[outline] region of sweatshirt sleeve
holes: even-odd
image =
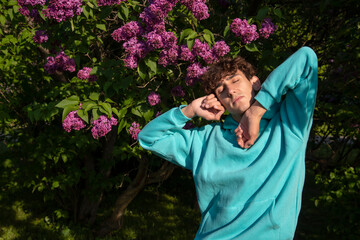
[[[182,113],[181,109],[182,107],[174,108],[161,115],[150,122],[142,129],[138,136],[140,145],[145,149],[152,151],[155,154],[160,157],[182,167],[192,170],[193,166],[192,159],[190,155],[192,144],[196,131],[182,129],[190,118],[188,118]],[[201,144],[201,142],[197,142],[196,144]]]
[[[301,139],[307,136],[311,128],[313,112],[315,106],[317,87],[317,70],[318,66],[317,57],[314,51],[308,47],[302,47],[279,66],[267,77],[255,99],[267,109],[269,109],[275,102],[280,103],[284,94],[285,98],[281,104],[280,113],[282,121],[286,124],[295,135]]]

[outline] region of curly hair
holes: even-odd
[[[208,70],[201,76],[202,84],[203,88],[206,94],[209,94],[214,92],[219,81],[225,77],[231,75],[236,74],[237,70],[241,70],[248,79],[250,79],[256,75],[256,71],[253,65],[248,62],[242,57],[239,56],[235,58],[227,57],[223,58],[218,62],[210,66]]]

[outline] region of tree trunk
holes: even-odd
[[[103,197],[103,191],[104,190],[100,189],[99,194],[92,199],[88,198],[88,196],[84,195],[81,203],[79,212],[78,216],[78,220],[87,224],[91,225],[95,222],[97,214],[98,209]],[[117,129],[113,128],[108,137],[108,139],[105,144],[102,159],[107,162],[112,161],[113,154],[112,156],[114,146],[116,141],[117,133]],[[88,173],[93,172],[91,171],[96,171],[95,160],[90,156],[85,159],[84,166]],[[110,166],[105,169],[101,169],[98,174],[100,174],[106,179],[108,178],[111,172],[111,164],[108,165]],[[85,190],[91,188],[91,182],[87,181],[85,186]]]
[[[137,174],[135,178],[129,186],[118,198],[115,205],[115,209],[111,217],[101,226],[99,230],[95,232],[95,236],[102,237],[110,233],[115,230],[122,228],[122,221],[124,216],[125,210],[134,198],[139,194],[146,184],[150,184],[160,182],[166,180],[172,173],[175,167],[176,166],[166,161],[163,164],[159,170],[153,173],[148,174],[148,164],[147,159],[143,158],[139,160],[139,166]]]
[[[137,174],[135,178],[125,191],[118,197],[116,201],[115,208],[112,215],[101,227],[96,233],[97,236],[104,236],[113,231],[120,228],[122,224],[122,221],[124,214],[126,208],[130,203],[144,187],[146,182],[146,179],[148,163],[146,159],[139,159],[139,166]]]

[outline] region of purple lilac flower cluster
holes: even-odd
[[[185,81],[186,81],[186,85],[190,86],[196,83],[200,79],[201,75],[206,72],[207,68],[202,66],[199,62],[194,62],[197,57],[203,59],[206,64],[210,64],[214,63],[218,61],[220,57],[224,56],[230,51],[230,47],[224,41],[220,41],[216,42],[212,48],[210,49],[208,44],[202,42],[196,38],[191,52],[185,44],[180,47],[180,59],[186,61],[186,60],[192,62],[192,64],[188,66],[187,71],[187,75]]]
[[[18,4],[21,8],[18,10],[22,15],[27,16],[32,18],[36,21],[39,21],[41,18],[39,13],[37,9],[36,10],[36,5],[40,5],[41,6],[45,5],[46,1],[47,0],[17,0]],[[31,8],[31,12],[30,10]]]
[[[201,64],[196,62],[188,66],[187,71],[187,73],[185,81],[187,86],[191,86],[193,85],[200,80],[201,75],[202,75],[207,71],[207,67],[203,67]]]
[[[124,60],[125,66],[133,69],[138,66],[138,61],[146,56],[147,53],[154,50],[161,50],[159,56],[158,63],[165,67],[169,65],[173,65],[177,63],[178,59],[193,62],[195,59],[190,50],[186,46],[179,47],[177,44],[177,38],[173,32],[167,32],[165,29],[165,24],[164,20],[172,9],[177,4],[178,0],[151,0],[149,6],[145,8],[139,17],[142,23],[147,28],[143,28],[140,22],[132,21],[117,29],[112,34],[113,39],[118,42],[125,41],[123,46],[127,55]],[[187,6],[199,20],[205,19],[209,16],[207,7],[204,0],[185,0],[180,2]]]
[[[160,103],[161,101],[160,95],[154,92],[151,92],[148,96],[148,101],[151,106],[154,106]]]
[[[261,36],[267,39],[268,39],[270,35],[276,31],[277,27],[271,20],[270,18],[265,18],[263,22],[261,24],[261,29],[259,31]]]
[[[205,0],[181,0],[180,2],[188,8],[198,20],[203,20],[208,18],[209,17],[208,8],[206,4],[205,5]]]
[[[142,27],[139,23],[135,21],[132,21],[128,23],[117,29],[112,33],[112,37],[115,41],[119,42],[122,41],[126,41],[134,37],[141,36],[144,31]]]
[[[48,36],[46,32],[47,31],[41,30],[39,30],[35,32],[35,36],[33,37],[33,41],[36,43],[40,44],[46,42],[48,40]]]
[[[62,125],[64,129],[66,132],[70,132],[72,129],[75,130],[79,130],[86,127],[86,125],[84,121],[77,115],[76,111],[71,111],[66,117],[64,120]]]
[[[106,116],[105,115],[101,115],[97,120],[93,121],[93,128],[91,129],[92,135],[94,139],[97,139],[104,136],[111,131],[111,127],[117,125],[118,123],[117,119],[116,119],[113,117],[110,118],[110,119]]]
[[[144,58],[148,52],[148,49],[145,42],[135,37],[132,38],[128,40],[129,41],[124,42],[123,47],[125,51],[127,54],[127,56],[124,61],[126,66],[130,68],[136,68],[138,60]]]
[[[120,4],[122,2],[128,1],[126,0],[97,0],[98,7],[99,6],[108,6],[116,4]]]
[[[178,0],[152,0],[151,2],[150,0],[150,5],[146,8],[144,10],[139,16],[143,23],[147,26],[149,31],[155,30],[154,26],[158,25],[162,25],[162,24],[164,20],[167,16],[168,14],[176,4]]]
[[[138,134],[139,134],[141,130],[140,131],[140,127],[139,123],[133,122],[130,127],[129,129],[129,133],[131,134],[133,139],[136,140],[138,140]]]
[[[219,58],[226,55],[230,50],[230,48],[224,41],[220,41],[216,42],[214,46],[210,49],[207,43],[203,43],[198,39],[196,39],[194,45],[192,49],[192,55],[194,56],[198,56],[204,60],[206,64],[211,64],[218,61]]]
[[[195,57],[191,51],[189,49],[187,45],[181,45],[180,48],[179,53],[180,51],[179,56],[179,58],[180,60],[185,61],[193,62],[195,61]]]
[[[259,38],[259,35],[256,30],[257,30],[256,25],[249,25],[249,24],[246,19],[242,20],[238,18],[235,18],[230,26],[231,31],[235,34],[236,37],[240,37],[243,43],[247,44]]]
[[[71,18],[75,15],[80,15],[82,12],[82,8],[81,6],[83,1],[81,0],[49,0],[47,8],[43,10],[43,14],[47,17],[53,19],[54,19],[58,22],[64,21]]]
[[[64,51],[60,51],[55,57],[47,57],[47,62],[44,66],[44,69],[50,74],[52,74],[56,72],[57,71],[63,72],[64,71],[74,72],[75,70],[75,61],[74,59],[70,59],[67,55],[65,55]]]
[[[185,92],[181,86],[174,86],[176,87],[172,88],[171,93],[173,96],[178,97],[183,97],[185,96]]]
[[[84,68],[78,71],[77,76],[80,79],[85,80],[89,80],[87,81],[92,82],[97,80],[97,77],[94,75],[90,75],[90,73],[92,69],[93,68],[85,67]]]

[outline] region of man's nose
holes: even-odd
[[[230,86],[227,86],[227,93],[228,97],[232,97],[232,96],[234,93],[234,88]]]

